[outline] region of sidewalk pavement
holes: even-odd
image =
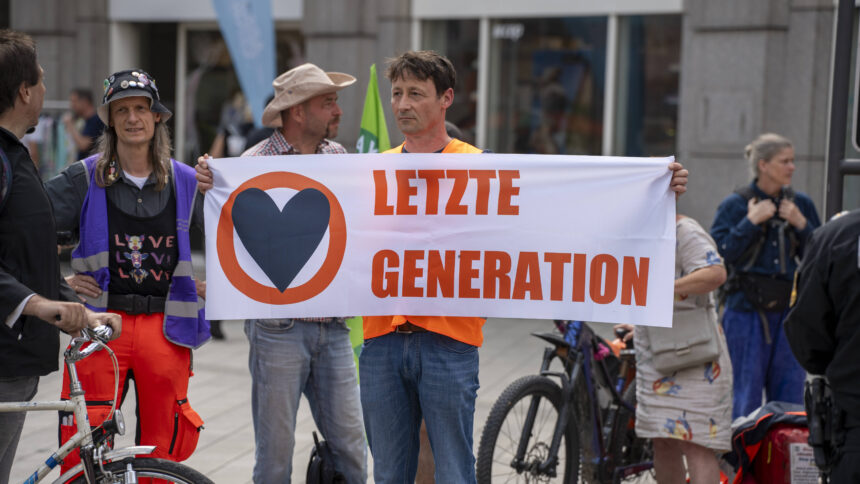
[[[189,389],[189,402],[206,422],[195,454],[185,463],[202,472],[218,484],[250,483],[254,461],[254,443],[251,413],[250,377],[247,366],[248,344],[241,321],[228,321],[223,324],[226,341],[213,341],[194,352],[194,372]],[[505,387],[518,377],[535,373],[539,369],[544,343],[528,334],[532,332],[555,332],[553,324],[547,320],[490,319],[484,326],[485,341],[480,351],[480,385],[476,406],[474,433],[475,452],[487,416],[493,404]],[[23,482],[57,447],[57,414],[53,412],[32,412],[28,416],[13,468],[10,482]],[[304,397],[297,418],[296,446],[293,461],[292,483],[303,484],[312,442],[313,421]],[[118,439],[117,447],[133,445],[135,422],[134,392],[130,390],[123,408],[128,434]],[[56,372],[42,379],[35,400],[57,400],[63,375]],[[60,475],[56,469],[44,480],[49,483]],[[596,325],[602,334],[608,333],[609,325]],[[65,347],[67,337],[61,342]],[[372,458],[368,464],[372,470]]]

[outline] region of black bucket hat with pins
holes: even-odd
[[[162,117],[161,121],[165,122],[172,116],[172,112],[161,103],[157,86],[154,78],[141,69],[129,69],[114,73],[104,80],[104,91],[102,103],[97,109],[98,116],[105,125],[109,125],[109,103],[126,97],[140,96],[149,98],[151,111],[161,113]]]

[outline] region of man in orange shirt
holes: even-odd
[[[364,316],[364,344],[360,357],[360,373],[361,400],[367,435],[373,457],[375,482],[379,484],[415,482],[419,443],[419,428],[422,417],[425,421],[436,465],[435,482],[475,484],[475,460],[472,447],[473,422],[479,370],[478,346],[482,345],[484,317],[408,316]],[[484,151],[447,135],[445,124],[446,111],[453,103],[456,72],[448,59],[432,51],[410,51],[392,60],[385,75],[392,82],[391,103],[398,127],[406,138],[405,143],[385,153],[480,153]],[[679,194],[686,190],[687,173],[678,162],[668,166],[674,173],[670,187]]]

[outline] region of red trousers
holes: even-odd
[[[122,335],[107,345],[115,352],[119,366],[119,408],[127,390],[129,379],[133,379],[137,398],[137,429],[135,441],[137,445],[156,445],[151,456],[176,461],[186,460],[194,450],[203,422],[187,403],[188,382],[191,375],[191,350],[171,343],[163,335],[163,313],[132,315],[119,311],[110,311],[122,315]],[[114,397],[114,373],[111,358],[106,351],[100,350],[76,364],[77,371],[87,402],[90,425],[94,427],[102,423],[108,415],[111,401]],[[77,432],[73,414],[60,412],[60,434],[61,444]],[[63,460],[62,473],[78,463],[80,458],[77,450]],[[64,368],[62,399],[69,399],[69,381],[68,368]]]

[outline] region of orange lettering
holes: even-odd
[[[513,179],[519,179],[519,170],[499,170],[499,176],[500,184],[498,204],[498,215],[519,215],[519,205],[512,205],[511,197],[519,195],[520,187],[513,185]]]
[[[513,299],[525,299],[525,293],[529,292],[531,300],[541,300],[542,296],[541,279],[540,274],[538,252],[520,252],[519,255],[513,290]]]
[[[417,215],[417,206],[409,204],[410,198],[417,194],[417,187],[409,184],[409,180],[417,177],[415,170],[396,170],[397,190],[396,201],[397,199],[397,206],[396,213],[399,215]]]
[[[416,250],[406,250],[404,253],[404,260],[402,272],[402,297],[423,297],[423,288],[416,287],[415,283],[416,279],[423,276],[423,269],[417,266],[417,261],[424,259],[424,251]]]
[[[511,293],[511,282],[509,274],[511,269],[511,261],[510,257],[506,252],[496,251],[486,251],[484,257],[484,282],[483,297],[489,299],[496,298],[496,288],[498,280],[499,294],[499,299],[510,299]]]
[[[454,178],[454,184],[448,201],[446,206],[445,215],[464,215],[468,214],[468,207],[460,203],[468,185],[468,171],[464,170],[447,170],[447,178]]]
[[[434,215],[438,214],[439,186],[439,180],[445,176],[444,170],[419,170],[417,173],[419,178],[424,179],[427,187],[426,198],[426,205],[425,214],[430,215]]]
[[[470,251],[461,251],[459,257],[459,298],[476,298],[480,297],[480,290],[472,287],[472,280],[479,276],[479,270],[474,268],[474,262],[480,259],[481,251]]]
[[[639,269],[637,270],[635,257],[625,256],[623,260],[622,281],[622,289],[621,304],[626,305],[631,305],[631,293],[635,296],[636,306],[645,306],[647,298],[648,275],[649,267],[649,257],[640,258],[640,262]]]
[[[427,297],[437,297],[437,285],[443,297],[452,298],[454,294],[455,260],[456,255],[454,250],[449,250],[445,251],[445,261],[443,265],[441,256],[438,250],[429,250],[428,267]]]
[[[573,259],[573,276],[572,297],[572,301],[577,302],[585,302],[586,272],[586,254],[574,254]]]
[[[614,300],[617,294],[618,276],[618,263],[616,259],[610,255],[606,254],[600,254],[593,258],[590,267],[590,296],[593,301],[598,304],[609,304]],[[605,273],[605,283],[603,283],[604,278]]]
[[[494,170],[469,170],[469,177],[476,180],[477,180],[477,189],[476,212],[477,215],[488,215],[488,204],[490,189],[490,180],[496,177]]]
[[[371,282],[373,294],[379,298],[392,297],[397,297],[398,275],[398,271],[385,272],[386,266],[397,268],[399,265],[399,258],[396,252],[389,250],[383,250],[376,253],[373,258],[372,265],[372,275]]]
[[[550,285],[551,293],[550,300],[561,301],[563,298],[563,288],[564,264],[571,263],[571,254],[567,253],[545,253],[545,261],[551,264],[551,280]]]
[[[375,202],[374,215],[394,215],[394,207],[387,202],[387,182],[384,170],[374,170],[373,174],[375,189]]]

